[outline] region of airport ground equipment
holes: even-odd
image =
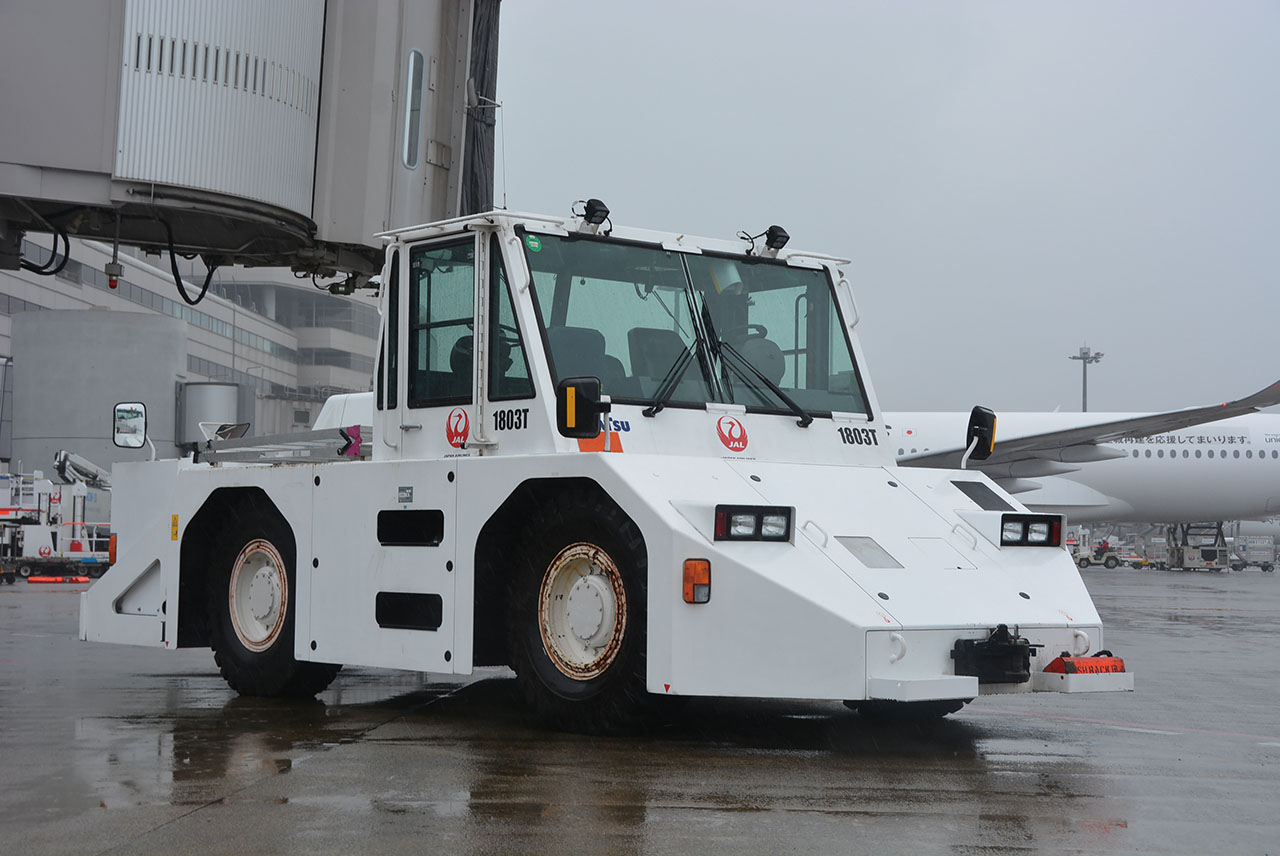
[[[1276,564],[1276,547],[1274,537],[1269,535],[1237,535],[1235,542],[1235,558],[1232,564],[1232,570],[1243,571],[1246,567],[1255,566],[1265,573],[1273,572]]]
[[[55,456],[55,469],[59,476],[67,483],[81,482],[90,487],[105,489],[110,489],[110,471],[75,453],[65,450],[59,450]]]
[[[1172,525],[1168,528],[1166,568],[1178,570],[1230,570],[1233,561],[1231,550],[1225,539],[1222,522],[1213,523]]]
[[[88,486],[84,480],[62,485],[37,475],[1,475],[0,480],[0,501],[8,500],[0,510],[0,571],[8,582],[16,576],[25,578],[44,575],[102,577],[111,562],[110,533],[108,524],[86,522]]]
[[[1077,550],[1073,556],[1079,568],[1084,569],[1094,565],[1101,565],[1109,569],[1113,569],[1119,566],[1124,560],[1119,552],[1113,549],[1107,549],[1083,547]]]
[[[40,81],[38,98],[12,85],[0,88],[0,269],[22,269],[42,275],[58,275],[72,262],[70,236],[98,240],[115,248],[102,270],[66,271],[114,288],[128,282],[135,260],[117,251],[122,244],[163,254],[184,302],[199,303],[220,265],[288,266],[300,273],[332,280],[330,289],[347,294],[381,267],[381,245],[370,236],[397,223],[421,222],[483,211],[492,206],[499,0],[296,0],[268,3],[203,3],[196,0],[119,0],[93,4],[66,3],[52,11],[47,0],[6,0],[0,38],[0,80]],[[199,255],[206,269],[191,273],[178,259]],[[52,246],[23,240],[26,232],[50,234]]]
[[[676,697],[713,696],[840,700],[870,713],[942,715],[985,693],[1129,690],[1134,678],[1110,660],[1047,673],[1056,657],[1090,658],[1104,648],[1103,625],[1062,539],[1063,517],[1029,512],[982,474],[961,469],[898,467],[856,335],[859,318],[845,260],[789,250],[780,227],[734,242],[614,226],[603,203],[590,199],[573,218],[495,212],[388,232],[379,296],[383,317],[371,424],[291,437],[207,441],[184,459],[117,464],[112,473],[119,562],[81,598],[81,639],[172,648],[211,646],[227,683],[245,695],[308,696],[326,687],[344,663],[467,675],[477,666],[510,665],[532,708],[556,726],[587,731],[626,727]],[[971,419],[966,458],[976,461],[991,451],[995,415],[978,408]]]

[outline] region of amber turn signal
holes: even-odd
[[[703,559],[686,559],[683,566],[683,598],[686,603],[695,604],[701,604],[709,602],[711,585],[709,560]]]

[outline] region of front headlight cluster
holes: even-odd
[[[745,506],[739,505],[717,505],[715,512],[715,541],[726,540],[790,541],[792,526],[792,509],[788,507]]]
[[[1047,546],[1056,547],[1061,546],[1062,517],[1058,515],[1018,514],[1004,514],[1002,518],[1001,535],[1001,546]]]

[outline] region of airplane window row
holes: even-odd
[[[1142,450],[1134,449],[1132,455],[1135,459],[1145,452],[1145,458],[1153,457],[1153,453],[1151,449]],[[1160,458],[1166,457],[1164,449],[1157,449],[1154,457]],[[1254,457],[1253,449],[1245,450],[1244,457],[1250,459]],[[1229,456],[1226,450],[1217,451],[1217,456],[1224,459]],[[1269,456],[1274,459],[1280,458],[1280,451],[1272,450]],[[1181,458],[1188,458],[1192,456],[1189,450],[1183,449]],[[1231,456],[1237,459],[1241,457],[1240,450],[1232,450]],[[1258,459],[1263,459],[1267,457],[1267,452],[1263,450],[1257,453]],[[1215,458],[1215,450],[1207,450],[1207,457],[1211,459]],[[1198,449],[1194,451],[1194,458],[1202,458],[1202,451]],[[1172,459],[1177,457],[1177,450],[1171,450],[1168,456]]]

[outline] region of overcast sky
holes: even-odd
[[[1280,233],[1280,2],[887,2],[604,2],[503,0],[497,100],[502,101],[496,199],[513,209],[557,213],[586,195],[605,199],[618,224],[727,237],[781,223],[796,247],[850,257],[863,345],[882,407],[893,410],[960,410],[979,402],[1000,410],[1079,410],[1081,366],[1068,358],[1086,344],[1106,356],[1089,370],[1089,410],[1159,410],[1204,404],[1252,393],[1280,377]]]

